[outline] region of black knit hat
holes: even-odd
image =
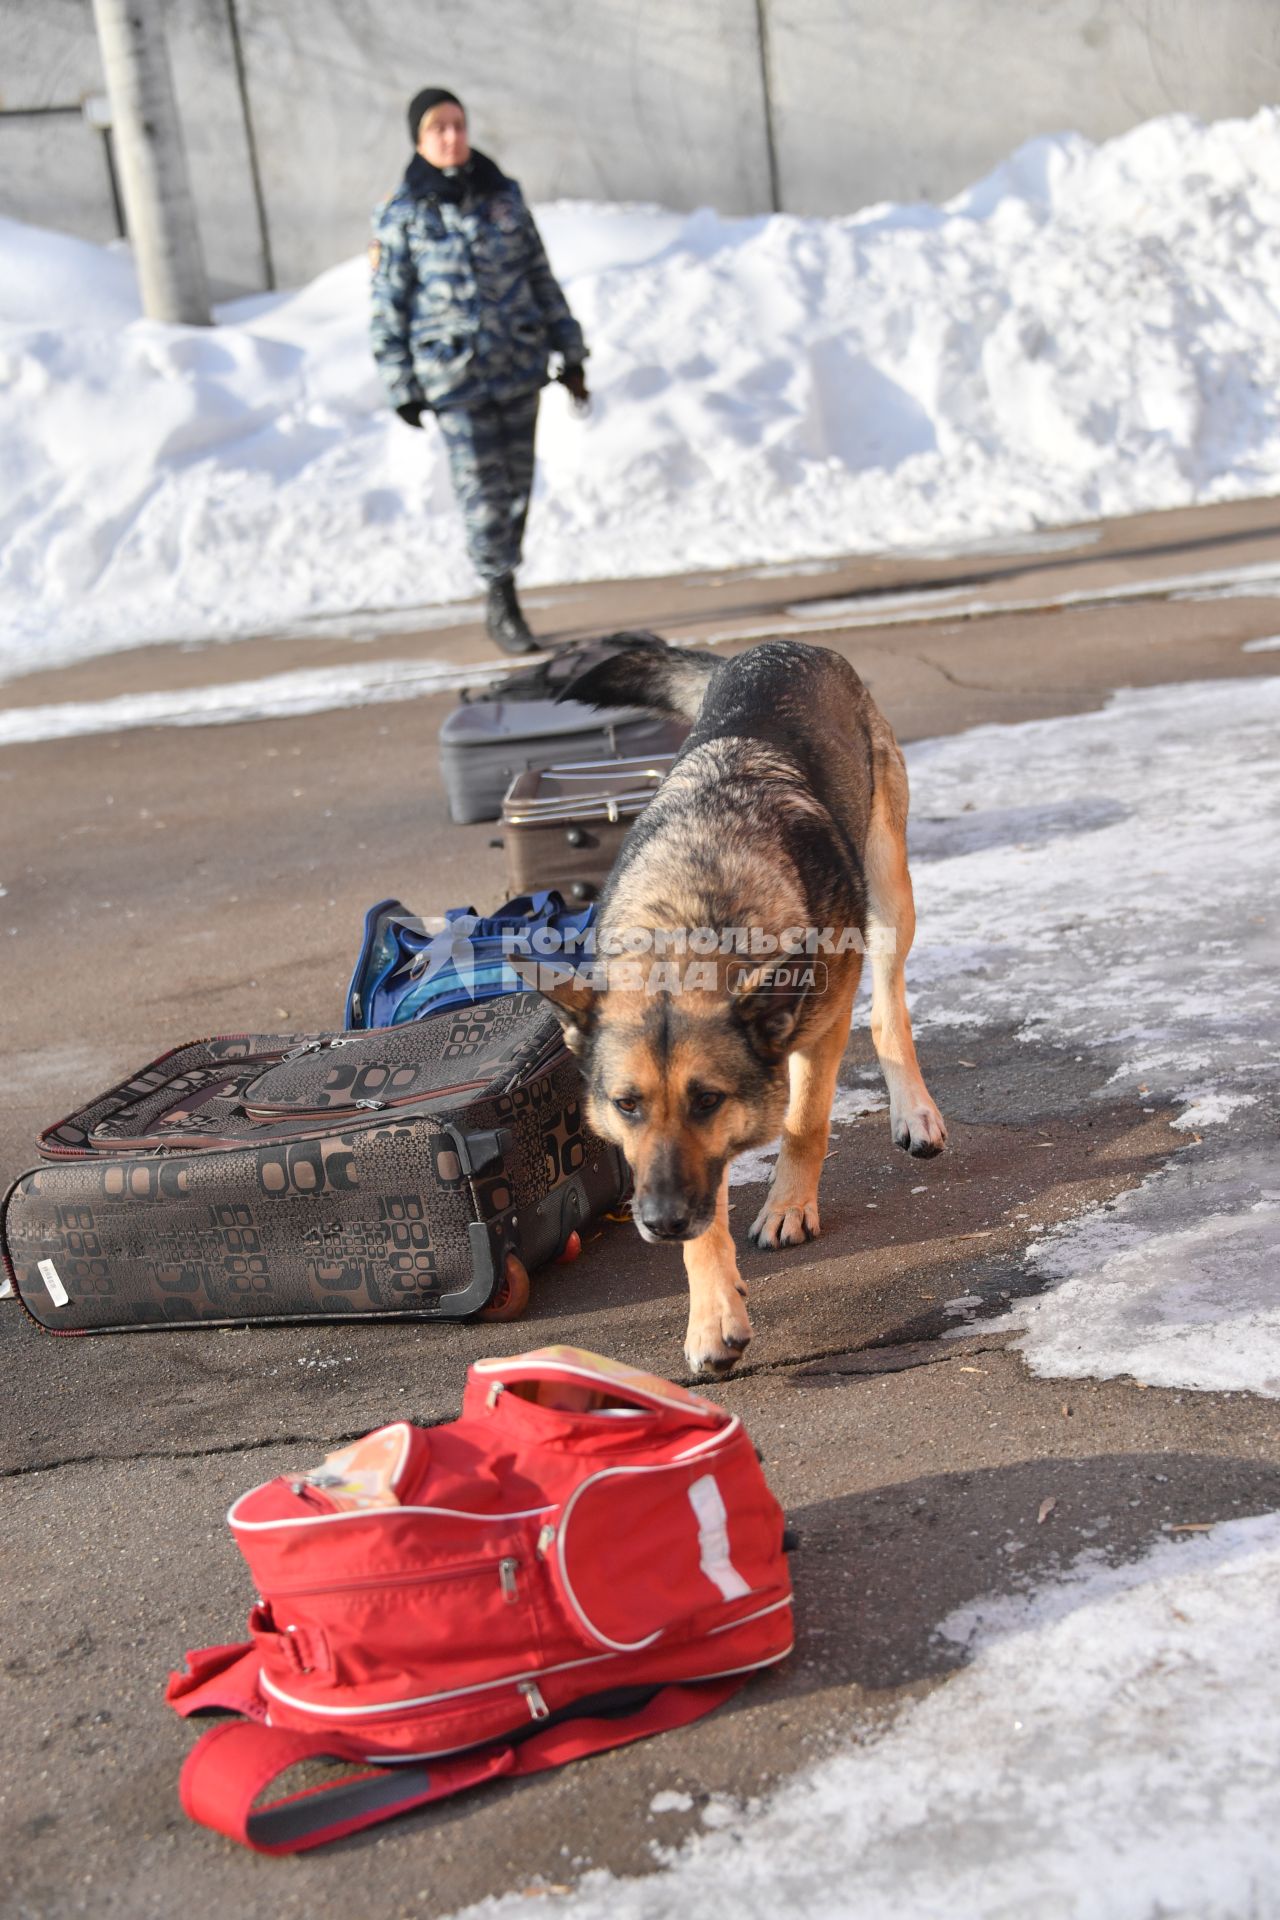
[[[408,120],[411,143],[416,147],[422,120],[433,108],[441,104],[450,103],[456,105],[465,113],[460,100],[449,90],[438,88],[426,88],[417,93],[410,103],[408,110]]]

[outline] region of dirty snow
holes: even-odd
[[[839,219],[723,216],[565,203],[539,210],[551,255],[591,341],[595,413],[580,422],[558,389],[545,398],[527,582],[792,561],[824,552],[957,545],[1047,524],[1280,489],[1280,111],[1208,126],[1172,115],[1096,147],[1074,133],[1038,139],[948,205],[877,206]],[[367,268],[349,260],[298,291],[232,304],[211,332],[141,320],[123,255],[3,220],[0,246],[0,672],[15,673],[149,640],[233,635],[361,608],[414,610],[473,594],[437,433],[407,431],[384,407],[366,341]]]
[[[629,1881],[592,1871],[572,1894],[537,1902],[555,1920],[666,1920],[679,1912],[710,1920],[770,1920],[781,1911],[813,1920],[1013,1920],[1118,1920],[1157,1914],[1224,1920],[1272,1914],[1280,1851],[1280,1774],[1275,1765],[1274,1728],[1280,1713],[1280,1514],[1224,1523],[1205,1534],[1160,1542],[1138,1562],[1116,1568],[1086,1557],[1045,1589],[976,1601],[940,1623],[938,1635],[966,1664],[878,1735],[804,1772],[764,1803],[736,1810],[713,1801],[713,1819],[674,1850],[654,1844],[661,1871]],[[467,1908],[467,1920],[501,1920],[531,1911],[527,1897],[515,1894]]]
[[[909,974],[925,1057],[930,1024],[1013,1025],[1023,1037],[1089,1054],[1109,1064],[1108,1096],[1133,1100],[1135,1118],[1172,1105],[1184,1145],[1163,1170],[1114,1203],[1047,1233],[1027,1257],[1052,1290],[1018,1303],[993,1329],[1020,1331],[1020,1347],[1034,1371],[1064,1375],[1131,1375],[1155,1385],[1256,1391],[1280,1398],[1280,1186],[1275,1112],[1280,1081],[1280,921],[1273,882],[1280,835],[1280,677],[1118,692],[1102,712],[1004,728],[990,727],[912,747],[914,873],[920,925]],[[951,1305],[965,1325],[982,1304],[971,1295]]]

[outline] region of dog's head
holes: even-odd
[[[740,969],[736,980],[725,975],[718,990],[683,994],[594,985],[574,974],[553,983],[526,975],[552,1005],[584,1072],[591,1126],[623,1149],[634,1179],[633,1216],[643,1238],[650,1241],[694,1240],[712,1225],[724,1168],[737,1154],[775,1138],[780,1132],[788,1098],[787,1058],[803,1005],[793,988],[768,968]]]

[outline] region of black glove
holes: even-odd
[[[576,405],[581,408],[588,404],[590,399],[583,364],[565,365],[556,376],[558,382],[566,387]]]
[[[395,407],[396,414],[411,428],[421,428],[421,416],[425,410],[425,403],[418,401],[410,401]]]

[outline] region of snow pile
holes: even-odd
[[[591,342],[596,412],[583,424],[556,389],[545,404],[526,579],[570,580],[976,538],[1001,530],[1280,488],[1280,111],[1241,122],[1156,121],[1097,148],[1074,134],[1038,140],[948,206],[877,207],[842,219],[725,219],[713,214],[555,204],[539,213],[551,254]],[[366,344],[367,269],[361,259],[336,267],[296,294],[235,303],[212,333],[138,320],[123,256],[0,221],[0,672],[13,672],[143,640],[263,630],[329,611],[419,607],[473,592],[435,428],[414,434],[386,412]]]
[[[767,1803],[740,1814],[715,1801],[703,1811],[707,1832],[689,1839],[655,1875],[630,1881],[592,1872],[571,1897],[539,1903],[559,1920],[664,1920],[679,1912],[710,1920],[757,1920],[783,1911],[814,1920],[915,1920],[924,1915],[1051,1915],[1073,1920],[1156,1913],[1220,1920],[1266,1911],[1280,1860],[1280,1785],[1271,1730],[1280,1707],[1280,1619],[1273,1601],[1280,1574],[1280,1515],[1224,1524],[1183,1544],[1163,1543],[1135,1565],[1110,1569],[1086,1562],[1040,1594],[980,1602],[943,1622],[942,1634],[967,1646],[971,1663],[898,1719],[886,1733],[797,1777]],[[467,1920],[500,1920],[530,1911],[527,1897],[515,1894],[471,1907]]]

